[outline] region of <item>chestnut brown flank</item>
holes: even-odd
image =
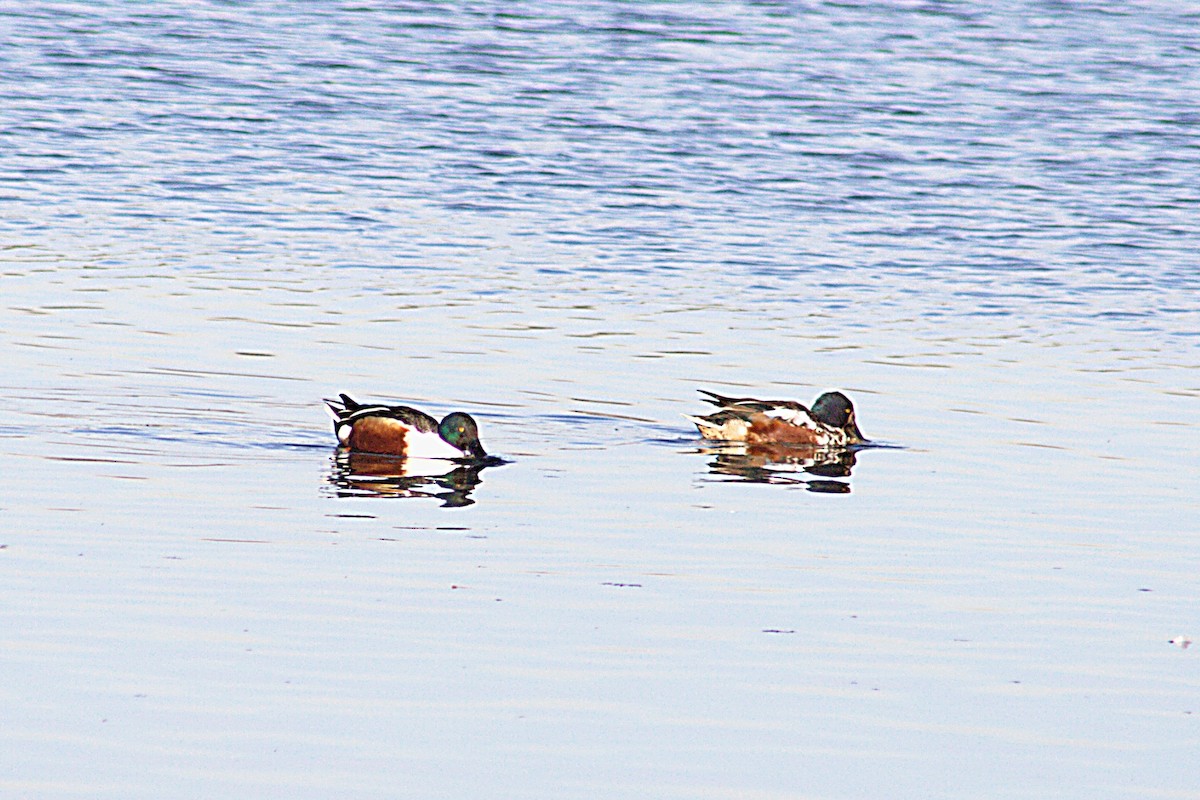
[[[357,420],[353,425],[347,444],[352,449],[367,452],[402,456],[406,454],[405,436],[409,428],[401,422],[385,417],[372,416]]]
[[[790,424],[780,419],[763,414],[753,414],[746,441],[752,443],[820,444],[820,439],[816,431],[806,427],[802,427]]]

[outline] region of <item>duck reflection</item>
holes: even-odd
[[[856,450],[849,448],[824,448],[778,444],[725,443],[720,445],[700,447],[698,452],[714,456],[709,463],[710,472],[715,475],[729,476],[739,481],[770,484],[800,486],[812,492],[845,494],[851,491],[850,484],[840,479],[849,478],[856,463]]]
[[[481,482],[481,472],[488,467],[505,463],[503,459],[492,457],[462,461],[418,458],[408,459],[384,455],[356,452],[339,448],[334,457],[329,481],[338,497],[434,498],[442,501],[442,507],[461,507],[475,504],[470,494]]]

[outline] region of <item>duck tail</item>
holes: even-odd
[[[341,393],[338,399],[325,398],[324,403],[326,404],[327,410],[333,419],[336,430],[337,425],[342,419],[360,409],[362,405],[351,398],[348,394]]]
[[[720,426],[716,424],[712,421],[703,417],[682,414],[683,417],[696,426],[700,434],[705,438],[714,439],[722,439]]]

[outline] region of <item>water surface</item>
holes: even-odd
[[[324,5],[59,3],[0,11],[0,252],[4,489],[0,495],[2,792],[16,797],[965,797],[1195,797],[1200,650],[1167,644],[1174,635],[1200,633],[1197,611],[1198,198],[1196,13],[1178,4],[753,3]],[[347,483],[319,398],[341,392],[479,418],[485,445],[512,463],[386,495]],[[802,400],[837,387],[855,399],[863,432],[887,446],[858,452],[846,475],[806,472],[803,464],[729,467],[680,416],[703,409],[697,389]]]

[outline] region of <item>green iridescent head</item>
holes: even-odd
[[[439,433],[442,439],[457,448],[470,457],[482,459],[488,457],[479,440],[477,423],[470,415],[463,412],[453,412],[445,417],[439,425]]]
[[[835,391],[826,393],[817,398],[811,409],[812,417],[823,424],[845,431],[849,443],[854,444],[868,441],[857,426],[853,404],[844,394]]]

